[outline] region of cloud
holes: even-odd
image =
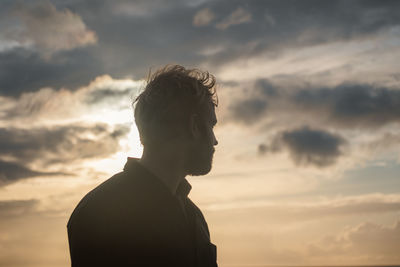
[[[108,101],[118,100],[122,98],[128,98],[131,93],[132,95],[132,90],[133,89],[129,88],[122,90],[115,90],[107,88],[103,88],[103,89],[96,90],[87,95],[86,99],[84,100],[89,104],[93,104]]]
[[[30,92],[24,93],[17,99],[4,98],[2,102],[8,102],[10,105],[2,110],[2,119],[13,119],[18,118],[26,120],[30,120],[33,118],[43,118],[51,116],[54,116],[60,119],[71,114],[76,112],[80,109],[82,109],[81,102],[78,98],[74,97],[74,94],[70,91],[65,89],[61,89],[57,91],[50,88],[43,88],[35,92]]]
[[[142,86],[142,82],[129,79],[116,80],[106,75],[98,77],[89,84],[74,91],[63,88],[56,90],[49,88],[42,88],[38,91],[24,93],[17,98],[9,97],[0,97],[0,147],[1,183],[4,185],[31,177],[55,175],[63,175],[65,170],[81,165],[86,160],[103,159],[120,151],[131,136],[127,136],[131,131],[132,114],[131,107],[132,95]]]
[[[29,200],[6,200],[0,201],[0,218],[4,219],[7,218],[17,217],[22,215],[26,215],[26,213],[31,211],[37,206],[38,202],[37,200],[33,199]]]
[[[226,18],[217,24],[216,27],[221,30],[224,30],[234,25],[237,25],[250,22],[252,18],[252,17],[251,13],[240,7],[234,11]]]
[[[170,1],[167,6],[162,0],[155,0],[150,2],[145,0],[131,1],[125,1],[123,0],[115,2],[110,5],[106,1],[102,1],[102,4],[112,10],[114,14],[118,16],[141,17],[155,17],[164,11],[175,7],[175,5],[180,4],[180,5],[187,4],[183,1]]]
[[[368,2],[353,2],[351,12],[342,12],[349,7],[339,1],[327,4],[316,1],[308,4],[296,5],[296,9],[287,8],[288,4],[283,2],[276,3],[265,1],[249,3],[244,7],[235,10],[246,10],[237,13],[250,13],[252,23],[245,23],[222,30],[212,27],[193,27],[193,16],[200,10],[207,8],[218,18],[228,18],[233,10],[227,10],[228,1],[221,1],[202,3],[194,6],[180,1],[170,3],[167,8],[158,8],[156,12],[152,12],[152,7],[161,5],[145,2],[136,3],[125,2],[103,2],[97,5],[71,1],[56,3],[58,13],[66,14],[65,10],[73,10],[73,15],[79,14],[82,22],[95,32],[101,42],[91,46],[78,46],[71,50],[60,50],[45,61],[40,52],[17,46],[4,51],[0,53],[0,89],[2,95],[19,95],[24,91],[34,91],[44,87],[61,88],[75,88],[86,84],[97,76],[107,73],[113,77],[131,77],[138,79],[145,77],[150,66],[158,66],[173,62],[191,66],[208,66],[211,72],[218,72],[228,64],[236,60],[258,58],[260,54],[267,53],[273,57],[280,57],[284,51],[333,42],[374,36],[378,33],[384,32],[399,24],[398,3],[394,2],[373,5]],[[123,15],[115,10],[123,11],[150,15]],[[215,48],[213,55],[196,52]],[[0,11],[4,17],[8,6],[1,4]],[[13,24],[10,20],[4,27],[10,29]],[[272,18],[266,19],[266,12]],[[271,19],[275,22],[273,27],[270,23]],[[109,20],[99,19],[105,17]]]
[[[353,246],[363,251],[367,254],[378,253],[388,253],[392,256],[397,256],[398,260],[400,257],[396,248],[400,248],[400,241],[398,237],[400,236],[400,221],[397,221],[393,227],[387,227],[371,223],[363,223],[351,229],[346,233],[347,239],[351,242]],[[383,248],[382,244],[386,244]]]
[[[398,221],[392,226],[385,226],[370,222],[364,222],[356,226],[346,229],[342,233],[335,235],[327,235],[318,242],[312,243],[308,246],[308,251],[309,257],[317,258],[329,260],[331,258],[336,258],[338,253],[344,256],[346,255],[349,261],[351,260],[359,263],[378,263],[385,264],[397,262],[400,260],[398,249],[400,245],[400,221]]]
[[[367,195],[326,197],[302,197],[298,195],[274,199],[264,196],[257,200],[254,196],[244,200],[228,201],[202,205],[208,219],[214,226],[214,240],[225,243],[226,247],[220,253],[229,259],[235,255],[235,260],[232,260],[232,264],[255,264],[295,265],[300,263],[305,266],[327,266],[329,262],[345,266],[368,265],[365,257],[371,256],[369,264],[382,263],[386,259],[385,255],[389,255],[398,248],[398,241],[397,224],[388,226],[375,225],[379,228],[384,228],[393,234],[386,247],[384,232],[370,241],[366,240],[369,235],[365,233],[365,241],[376,246],[380,245],[382,249],[365,251],[360,249],[349,249],[350,242],[340,242],[343,237],[357,227],[345,227],[344,231],[339,231],[346,225],[360,224],[365,217],[379,222],[386,221],[390,218],[389,222],[396,218],[400,209],[400,194],[368,194]],[[275,252],[283,251],[281,257],[275,258],[273,254],[264,250],[269,250],[270,245]],[[399,262],[395,260],[386,262],[386,264]],[[312,251],[316,248],[321,251]],[[290,258],[285,259],[284,255]],[[263,257],[267,253],[268,257]]]
[[[325,167],[334,164],[337,158],[342,154],[341,147],[346,143],[344,139],[338,135],[332,134],[323,130],[311,129],[306,126],[303,128],[285,131],[279,134],[279,135],[274,141],[275,143],[271,145],[272,149],[282,146],[288,149],[293,160],[298,165],[314,165],[318,167]],[[261,145],[260,149],[263,150]]]
[[[337,227],[341,228],[347,224],[359,224],[361,218],[368,218],[372,220],[382,221],[386,218],[396,218],[400,208],[400,194],[368,194],[359,196],[315,197],[305,199],[297,195],[293,198],[278,198],[274,201],[270,198],[264,198],[257,200],[252,197],[246,200],[241,200],[215,203],[203,206],[208,220],[214,224],[214,238],[221,242],[225,241],[230,248],[236,244],[241,244],[241,250],[231,251],[231,255],[241,251],[243,255],[252,255],[254,259],[265,255],[264,249],[269,246],[270,241],[273,245],[274,250],[293,250],[297,255],[287,251],[288,257],[295,257],[290,263],[286,262],[284,257],[276,262],[270,262],[268,258],[257,261],[264,264],[271,263],[281,265],[287,265],[301,262],[305,266],[325,266],[330,262],[346,266],[361,264],[368,265],[365,257],[371,256],[369,264],[381,263],[386,259],[385,255],[389,255],[398,248],[398,244],[390,242],[392,240],[398,242],[397,226],[387,226],[375,225],[379,228],[384,228],[394,235],[389,239],[388,246],[384,241],[385,233],[367,242],[376,246],[380,245],[381,249],[375,251],[371,248],[368,252],[360,249],[349,249],[350,242],[341,242],[341,239],[358,227],[346,227],[343,232],[336,232]],[[240,242],[242,237],[246,237],[246,243]],[[251,258],[243,263],[250,264]],[[239,257],[236,264],[245,257]],[[390,261],[385,264],[399,262],[397,261]],[[365,233],[364,237],[367,239],[369,235]],[[225,248],[223,253],[225,254],[228,248]],[[383,256],[379,251],[385,251]],[[315,247],[321,250],[316,252]],[[251,263],[256,266],[257,262]],[[321,242],[316,241],[321,238]]]
[[[283,119],[295,121],[305,122],[316,125],[324,125],[338,127],[345,129],[371,128],[383,126],[392,123],[398,123],[400,120],[400,89],[381,87],[369,84],[345,83],[331,87],[319,87],[308,83],[306,88],[291,85],[285,86],[286,81],[276,82],[262,79],[256,81],[253,86],[248,95],[237,101],[232,104],[230,109],[231,113],[230,119],[239,122],[249,124],[256,122],[263,122],[266,118],[278,121]]]
[[[228,115],[229,119],[238,122],[250,125],[259,122],[268,117],[269,101],[275,101],[276,98],[280,96],[279,94],[280,88],[267,79],[257,79],[249,89],[247,86],[243,86],[244,95],[238,100],[233,101],[228,107],[228,111],[230,114]]]
[[[334,122],[348,127],[367,126],[377,127],[392,122],[399,121],[400,117],[400,90],[393,90],[386,88],[378,88],[374,86],[365,84],[343,84],[333,88],[322,88],[311,90],[301,90],[294,96],[293,100],[297,105],[303,109],[313,109],[316,111],[323,111],[327,109],[329,118]]]
[[[11,50],[0,53],[0,95],[18,97],[24,92],[31,92],[45,87],[58,88],[69,88],[71,91],[78,87],[85,85],[98,76],[104,74],[103,65],[100,61],[100,57],[92,50],[85,48],[66,51],[62,51],[53,55],[51,59],[47,60],[43,59],[39,53],[23,48],[16,48]]]
[[[203,204],[208,212],[233,212],[242,213],[247,215],[255,212],[261,216],[267,216],[268,220],[280,222],[284,221],[295,222],[313,220],[332,219],[332,217],[354,216],[390,213],[395,213],[400,211],[400,195],[396,194],[366,194],[366,195],[325,198],[308,201],[281,201],[277,202],[261,199],[257,200],[253,199],[241,200],[236,200],[225,202]]]
[[[68,125],[26,129],[14,128],[0,128],[0,145],[2,148],[0,152],[0,158],[5,158],[10,159],[20,164],[39,163],[42,167],[57,163],[64,163],[94,158],[101,158],[117,152],[120,147],[118,141],[129,133],[129,127],[122,125],[116,125],[114,129],[104,124],[97,124],[95,125]]]
[[[390,8],[398,8],[398,3],[392,2],[388,5],[376,5],[360,2],[354,2],[350,14],[342,11],[348,7],[340,1],[332,3],[328,5],[315,1],[300,5],[296,5],[295,9],[289,8],[287,3],[275,3],[266,1],[255,4],[246,5],[246,9],[251,15],[251,21],[256,22],[240,27],[232,27],[220,37],[215,37],[223,41],[230,40],[230,42],[224,42],[226,48],[217,55],[208,59],[210,66],[218,66],[225,67],[225,64],[232,62],[233,65],[248,63],[250,58],[258,58],[263,54],[266,60],[280,57],[287,51],[297,51],[302,48],[342,41],[346,42],[366,38],[375,38],[377,35],[399,25],[399,16]],[[219,2],[212,7],[217,16],[225,15],[222,6],[226,2]]]
[[[281,89],[279,85],[273,84],[269,79],[258,79],[249,85],[245,84],[237,84],[233,85],[240,88],[242,94],[236,94],[236,96],[227,107],[228,111],[227,119],[231,121],[250,125],[261,122],[261,121],[269,116],[269,112],[275,105],[276,100],[281,100]]]
[[[391,45],[396,46],[395,31],[389,31],[399,25],[399,2],[359,1],[304,2],[262,1],[239,3],[251,16],[251,23],[233,24],[221,31],[214,25],[225,21],[237,7],[227,0],[209,2],[197,1],[195,5],[172,1],[166,5],[145,1],[124,5],[129,1],[104,1],[93,3],[85,1],[53,1],[59,14],[69,9],[72,14],[79,16],[87,31],[95,32],[99,41],[95,45],[76,42],[75,48],[58,47],[49,58],[44,58],[45,45],[20,47],[19,41],[0,43],[0,94],[9,97],[0,99],[1,128],[7,130],[6,140],[11,139],[14,146],[25,143],[14,140],[14,135],[36,142],[40,132],[53,143],[50,132],[62,127],[64,132],[54,149],[42,144],[34,147],[29,142],[26,153],[17,147],[13,150],[22,157],[23,163],[13,154],[2,155],[1,160],[15,163],[31,171],[48,170],[43,162],[36,161],[66,160],[61,164],[81,168],[85,174],[87,165],[70,164],[73,156],[79,158],[78,147],[90,144],[84,152],[91,151],[90,160],[97,146],[111,153],[111,146],[103,147],[102,140],[118,148],[119,142],[110,136],[116,128],[107,125],[104,131],[91,130],[96,124],[66,124],[67,119],[88,119],[87,115],[98,113],[97,119],[108,122],[121,116],[105,117],[103,112],[105,105],[120,106],[115,103],[129,92],[105,87],[85,93],[79,89],[100,75],[108,74],[115,79],[126,77],[140,78],[145,76],[148,69],[172,62],[205,68],[217,75],[231,64],[237,70],[236,81],[250,80],[247,72],[258,71],[263,78],[274,75],[263,67],[269,65],[275,74],[291,72],[308,80],[307,71],[338,71],[331,64],[344,51],[358,57],[347,57],[348,70],[364,68],[378,76],[397,65],[382,64],[380,49],[392,55],[394,63],[397,54],[391,51],[384,34],[394,36]],[[233,230],[237,237],[236,242],[245,250],[237,250],[233,255],[267,255],[259,261],[253,259],[252,264],[268,264],[269,248],[281,250],[285,237],[292,243],[303,243],[318,234],[313,226],[318,225],[326,231],[342,223],[373,215],[381,221],[399,212],[399,201],[379,200],[362,202],[354,199],[320,202],[313,197],[309,203],[298,203],[298,197],[293,203],[282,203],[281,196],[300,191],[318,190],[321,179],[327,172],[323,170],[299,169],[294,172],[278,154],[276,158],[269,166],[263,158],[250,158],[252,173],[243,169],[237,180],[254,177],[263,182],[255,183],[254,179],[228,185],[220,186],[231,195],[254,196],[275,195],[278,203],[268,203],[252,210],[258,203],[239,203],[253,212],[243,209],[228,218],[219,209],[214,217],[223,218],[224,222],[212,224],[220,228],[221,246],[229,240],[224,236],[237,220],[248,220],[245,229],[256,233],[242,243],[243,231]],[[254,97],[251,93],[242,98],[246,102],[230,110],[240,125],[220,129],[222,134],[228,137],[221,144],[224,151],[219,170],[233,165],[231,159],[240,151],[252,151],[251,146],[237,145],[243,141],[256,145],[277,133],[292,132],[304,124],[312,129],[331,134],[337,131],[348,140],[363,141],[364,134],[377,135],[375,124],[382,127],[397,121],[392,115],[382,115],[389,120],[370,122],[368,112],[348,112],[344,115],[337,114],[334,108],[335,100],[327,100],[323,97],[309,103],[295,100],[298,92],[323,89],[326,84],[315,84],[311,87],[289,87],[274,80],[269,87],[264,80],[258,80],[260,88]],[[10,227],[2,227],[2,240],[9,238],[13,242],[2,242],[3,253],[10,261],[1,261],[5,265],[36,263],[42,266],[68,263],[68,255],[55,262],[54,255],[68,252],[68,248],[60,245],[65,239],[65,220],[59,224],[51,224],[47,218],[32,219],[25,216],[17,226],[13,221]],[[198,11],[207,8],[216,16],[202,27],[194,27],[194,17]],[[304,239],[279,235],[287,229],[300,227],[301,221],[311,227],[292,231],[304,233]],[[94,183],[87,180],[88,175],[81,175],[82,181],[67,181],[65,188],[78,192],[74,185],[78,183]],[[41,118],[52,116],[52,123],[64,123],[46,127],[37,124]],[[221,100],[221,107],[242,92],[242,87]],[[10,187],[23,188],[14,194],[23,194],[23,190],[32,190],[23,183]],[[39,195],[48,185],[33,183]],[[219,195],[210,190],[209,182],[204,182],[205,193]],[[274,220],[279,226],[278,231],[265,225]],[[298,257],[284,249],[281,258]],[[54,194],[58,194],[59,183],[53,180]],[[268,179],[280,180],[277,186],[272,186]],[[260,238],[267,231],[273,232],[270,238]],[[335,253],[331,260],[323,263],[333,263],[340,253]],[[287,174],[275,177],[276,169]],[[320,49],[316,44],[333,44]],[[260,64],[252,64],[254,58],[260,58]],[[290,152],[289,145],[282,145],[284,151]],[[272,246],[263,246],[264,240],[270,241]],[[367,52],[368,56],[360,55],[360,48]],[[275,64],[271,58],[285,59]],[[381,107],[371,112],[383,114]],[[320,57],[323,53],[330,53],[330,58]],[[377,98],[371,97],[366,103],[374,102]],[[327,89],[336,90],[336,86],[328,85]],[[66,113],[78,111],[74,117]],[[39,152],[37,158],[32,157],[35,151]],[[28,134],[33,124],[32,137]],[[309,174],[310,180],[301,179]],[[205,199],[200,191],[199,200]],[[76,129],[67,132],[66,127]],[[52,170],[59,166],[49,165]],[[76,126],[85,128],[77,131]],[[335,79],[339,84],[343,79]],[[352,117],[346,122],[342,119]]]
[[[209,25],[214,19],[215,18],[215,14],[208,8],[204,8],[197,12],[193,18],[193,25],[198,27],[205,26]]]
[[[273,84],[270,80],[266,79],[257,79],[254,84],[254,90],[261,94],[261,96],[274,97],[278,96],[280,90],[281,89],[276,86],[278,85]]]
[[[233,117],[235,121],[242,122],[246,124],[252,124],[258,121],[259,121],[260,117],[264,115],[266,113],[264,113],[267,109],[268,105],[267,101],[261,99],[257,99],[256,98],[252,99],[246,99],[239,102],[235,103],[229,107],[229,111],[231,112],[231,116]]]
[[[80,16],[67,9],[60,11],[51,3],[47,1],[37,1],[33,3],[21,2],[11,8],[9,15],[16,23],[3,33],[3,38],[17,42],[23,46],[30,47],[39,52],[47,58],[57,51],[68,50],[96,43],[97,37],[95,33],[87,28]]]
[[[388,132],[380,136],[366,145],[367,149],[373,151],[386,150],[391,148],[395,148],[399,143],[400,145],[400,134],[395,134]]]
[[[64,173],[52,172],[40,172],[32,170],[24,166],[17,163],[4,161],[0,160],[0,186],[4,186],[17,181],[21,179],[29,178],[38,176],[57,175],[64,175]]]
[[[35,119],[36,123],[41,120],[55,120],[60,121],[70,119],[82,118],[82,116],[99,115],[103,113],[111,113],[123,109],[129,109],[132,96],[141,88],[143,83],[140,81],[134,81],[130,79],[114,79],[107,75],[96,77],[88,86],[81,87],[73,91],[63,88],[54,89],[52,88],[42,88],[35,92],[30,92],[22,93],[18,98],[0,97],[0,118],[8,120],[10,123],[18,118],[19,121]]]

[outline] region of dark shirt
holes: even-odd
[[[179,186],[176,195],[172,194],[160,180],[148,171],[135,159],[129,158],[122,172],[115,175],[87,194],[80,202],[72,214],[67,225],[72,266],[165,266],[186,267],[195,266],[200,267],[217,266],[216,259],[216,247],[211,243],[207,224],[200,210],[188,197],[191,187],[185,179]]]

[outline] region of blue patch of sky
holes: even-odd
[[[349,170],[344,173],[342,179],[328,181],[324,181],[316,191],[317,194],[330,195],[356,195],[376,193],[391,194],[400,193],[400,164],[395,161],[386,161],[381,165],[377,164],[377,162],[373,163],[367,167]]]

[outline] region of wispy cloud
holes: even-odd
[[[235,10],[227,17],[217,24],[216,27],[221,30],[224,30],[232,26],[250,22],[252,17],[250,13],[244,9],[240,7]]]
[[[111,128],[105,124],[98,124],[96,125],[75,125],[59,126],[26,129],[12,128],[0,128],[0,144],[2,148],[0,152],[0,159],[6,159],[5,161],[0,160],[1,169],[0,176],[0,181],[3,186],[22,179],[38,176],[59,175],[64,175],[63,169],[56,172],[49,172],[45,170],[51,169],[52,165],[63,163],[62,165],[76,163],[82,164],[85,160],[92,159],[100,159],[111,155],[119,151],[120,147],[119,141],[129,133],[130,126],[118,125],[113,128]],[[31,165],[36,165],[36,170],[29,169]]]
[[[0,109],[0,118],[7,120],[9,126],[17,117],[20,121],[35,119],[36,123],[45,120],[51,120],[59,122],[65,120],[78,119],[84,116],[101,114],[103,109],[102,105],[107,105],[108,110],[113,109],[117,110],[130,108],[130,102],[142,87],[143,81],[136,81],[129,79],[114,79],[107,75],[96,77],[96,78],[87,85],[78,88],[68,89],[63,87],[59,88],[52,88],[46,87],[34,92],[27,92],[23,93],[18,97],[4,97],[0,99],[0,103],[4,103]]]
[[[199,27],[206,26],[210,24],[215,18],[215,14],[208,8],[204,8],[197,12],[193,18],[193,25]]]
[[[21,46],[31,48],[41,53],[43,56],[48,57],[57,51],[66,50],[70,50],[79,47],[93,44],[97,42],[97,37],[95,33],[87,28],[80,16],[67,9],[59,11],[51,2],[45,1],[40,1],[31,3],[21,2],[9,8],[10,13],[7,19],[11,18],[17,21],[2,34],[1,38],[7,41],[15,41]]]
[[[37,206],[38,202],[37,200],[33,199],[29,200],[12,200],[0,201],[0,217],[3,218],[9,218],[21,216],[25,215],[29,212],[33,211],[36,206]]]
[[[334,216],[356,216],[361,214],[386,213],[400,211],[400,195],[396,194],[368,194],[366,195],[324,198],[310,201],[279,201],[277,202],[265,200],[252,200],[232,201],[225,203],[204,204],[207,210],[216,212],[224,210],[230,210],[242,213],[248,209],[254,209],[271,218],[269,220],[279,221],[285,219],[317,220]],[[252,212],[249,210],[246,212]]]
[[[73,125],[46,127],[26,129],[14,128],[0,128],[1,144],[2,149],[0,153],[1,157],[11,158],[11,159],[26,163],[36,161],[42,162],[47,164],[51,163],[72,161],[79,158],[82,159],[94,157],[102,157],[109,155],[118,151],[118,140],[129,132],[129,127],[123,125],[119,125],[113,129],[106,124],[97,124],[95,125]]]
[[[364,222],[356,226],[345,229],[343,232],[336,235],[327,235],[318,242],[312,243],[308,246],[308,256],[320,261],[324,260],[329,260],[332,258],[337,258],[338,253],[347,258],[347,261],[362,263],[366,264],[371,261],[383,264],[393,263],[400,260],[397,249],[400,245],[399,237],[400,233],[400,221],[397,221],[393,226],[387,226],[369,222]]]
[[[5,161],[0,160],[0,187],[8,185],[8,184],[16,182],[22,179],[23,179],[40,176],[47,176],[51,175],[54,176],[65,175],[65,173],[59,172],[41,172],[32,170],[18,163],[11,162]]]

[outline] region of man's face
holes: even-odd
[[[209,105],[204,118],[199,118],[198,122],[198,126],[202,136],[198,139],[193,140],[189,146],[186,161],[186,168],[187,174],[192,175],[204,175],[210,172],[212,165],[213,155],[215,151],[214,146],[218,145],[213,129],[217,122],[214,105]]]

